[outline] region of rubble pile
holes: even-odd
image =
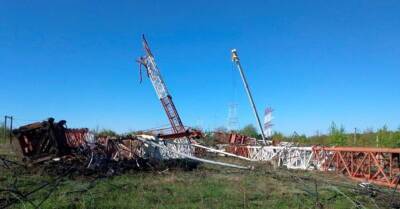
[[[222,144],[239,145],[255,145],[257,144],[257,140],[254,138],[253,138],[243,135],[236,133],[228,133],[220,132],[217,132],[213,133],[213,135],[214,139],[215,138],[218,144]]]
[[[176,166],[191,169],[197,167],[198,163],[182,157],[178,153],[185,153],[189,155],[195,155],[195,148],[189,145],[189,139],[185,138],[180,138],[168,143],[162,139],[149,135],[104,136],[97,136],[86,129],[70,129],[66,127],[66,120],[56,122],[52,117],[47,120],[19,127],[18,129],[13,130],[13,134],[17,139],[20,145],[23,156],[23,160],[27,165],[32,166],[44,165],[48,167],[48,171],[58,173],[57,171],[63,172],[63,168],[72,166],[77,170],[84,174],[95,172],[110,174],[120,171],[135,169],[148,169],[161,168],[165,166]],[[148,145],[140,140],[145,140],[156,142],[166,149],[162,149]],[[142,139],[138,140],[138,136]]]

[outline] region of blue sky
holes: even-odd
[[[140,35],[145,33],[184,124],[210,129],[227,124],[228,103],[238,103],[238,119],[241,126],[255,122],[238,73],[230,59],[230,49],[237,48],[260,113],[269,105],[274,108],[274,129],[289,134],[293,132],[313,134],[317,131],[326,132],[331,121],[344,125],[347,130],[382,127],[385,123],[392,129],[400,126],[400,1],[173,1],[67,1],[2,1],[0,3],[0,114],[15,115],[17,125],[53,116],[57,119],[66,119],[70,127],[111,128],[120,132],[165,126],[168,122],[149,80],[145,78],[143,83],[139,85],[138,66],[134,60],[142,54]]]

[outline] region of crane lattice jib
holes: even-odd
[[[174,133],[178,133],[185,132],[185,129],[170,95],[165,84],[163,80],[160,72],[156,64],[153,56],[146,40],[143,35],[143,45],[146,55],[140,58],[139,62],[146,68],[148,75],[157,94],[157,95],[161,102],[165,110],[170,123],[174,132]]]

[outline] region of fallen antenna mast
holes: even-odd
[[[146,40],[143,34],[143,47],[145,51],[145,55],[139,58],[138,62],[146,68],[147,74],[150,79],[159,99],[160,100],[170,122],[173,133],[171,134],[163,135],[163,138],[177,138],[181,137],[188,136],[195,138],[201,136],[201,132],[194,130],[186,129],[183,124],[174,104],[171,96],[168,91],[165,83],[157,66],[153,55]]]
[[[223,166],[235,168],[244,169],[252,169],[252,167],[247,167],[233,164],[220,162],[206,159],[204,159],[189,155],[175,150],[159,144],[154,141],[143,138],[140,136],[138,136],[137,139],[148,145],[160,148],[160,149],[164,149],[170,152],[172,152],[180,156],[193,160],[205,163],[213,164]]]
[[[238,56],[236,48],[231,51],[232,53],[232,61],[236,64],[241,76],[244,86],[248,96],[250,102],[255,116],[259,127],[264,145],[266,144],[265,136],[264,133],[256,107],[254,101],[249,87],[244,73]]]

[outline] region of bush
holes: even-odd
[[[102,129],[101,131],[96,134],[99,136],[109,136],[113,137],[118,135],[116,132],[110,129]]]
[[[334,145],[340,146],[344,146],[348,143],[346,143],[347,136],[346,138],[345,130],[343,126],[337,127],[337,126],[333,121],[332,123],[329,130],[329,138],[330,142]]]
[[[256,138],[257,138],[259,134],[258,133],[255,127],[253,126],[255,125],[250,124],[248,125],[247,125],[239,131],[240,134],[251,137]]]

